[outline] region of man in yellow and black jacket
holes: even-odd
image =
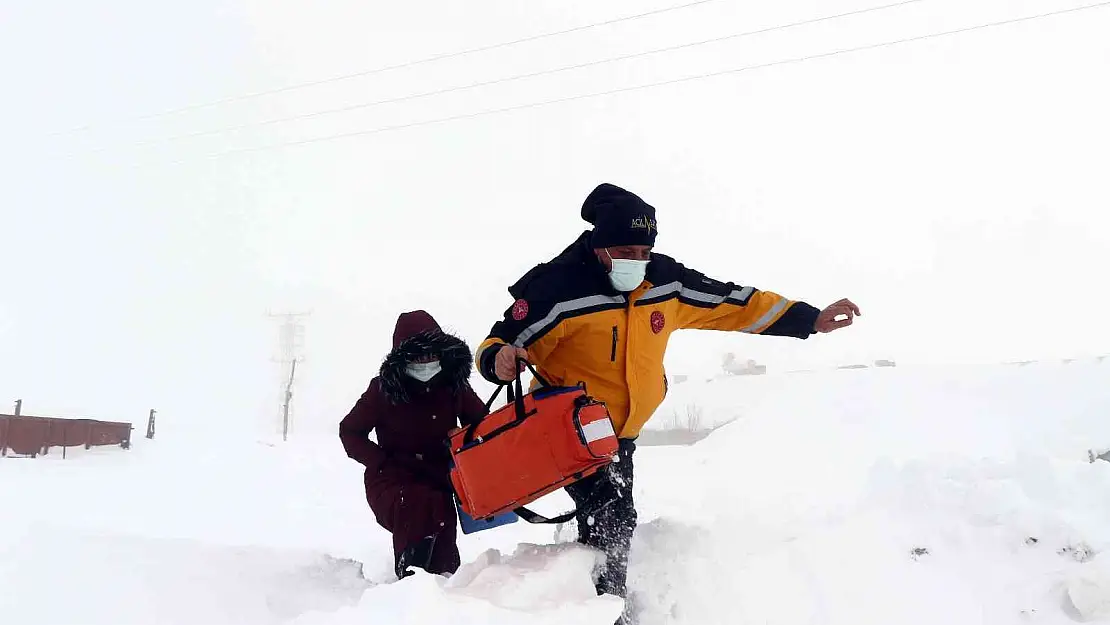
[[[494,383],[506,384],[516,375],[518,357],[531,362],[550,383],[570,386],[584,383],[590,395],[606,402],[621,441],[619,459],[607,473],[600,473],[567,488],[583,516],[578,523],[580,542],[605,550],[609,557],[607,569],[598,583],[598,591],[624,597],[628,547],[636,519],[631,490],[633,441],[668,393],[663,358],[671,333],[684,329],[703,329],[802,338],[850,325],[860,310],[845,299],[823,310],[769,291],[712,279],[652,250],[658,231],[655,209],[635,194],[610,184],[602,184],[589,194],[582,207],[582,217],[594,226],[552,261],[537,266],[508,290],[515,301],[479,348],[475,359],[482,376]],[[586,522],[587,513],[593,516],[593,524]]]

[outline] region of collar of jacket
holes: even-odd
[[[596,294],[611,296],[624,296],[629,294],[618,291],[611,285],[604,267],[598,259],[590,244],[591,231],[584,231],[577,239],[555,258],[531,271],[509,289],[511,294],[518,299],[523,297],[527,286],[537,274],[553,269],[557,269],[572,273],[575,280],[581,280],[584,285],[589,285],[589,291]]]

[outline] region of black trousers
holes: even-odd
[[[637,514],[633,499],[633,456],[636,446],[633,439],[620,439],[617,461],[591,476],[565,488],[579,509],[577,520],[579,542],[604,552],[606,556],[606,564],[596,584],[598,594],[611,594],[625,598],[627,594],[627,567],[632,537],[637,523]]]

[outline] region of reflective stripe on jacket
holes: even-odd
[[[670,334],[679,329],[705,329],[806,338],[812,334],[819,310],[803,302],[793,301],[772,292],[711,279],[666,256],[653,253],[645,283],[631,293],[618,293],[609,283],[604,269],[590,248],[588,232],[556,259],[538,266],[508,290],[516,300],[477,351],[476,361],[482,376],[497,384],[493,368],[497,347],[507,344],[525,348],[542,375],[553,384],[570,386],[584,383],[589,394],[606,403],[621,438],[635,438],[666,396],[667,388],[663,361]]]

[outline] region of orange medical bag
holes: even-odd
[[[531,523],[557,523],[569,520],[573,512],[551,519],[536,514],[522,507],[534,500],[596,472],[611,462],[618,449],[618,441],[608,410],[604,404],[590,397],[583,386],[565,387],[551,386],[533,369],[540,387],[531,393],[524,395],[519,374],[509,392],[509,403],[470,426],[455,429],[448,435],[452,461],[451,478],[461,508],[474,519],[485,519],[511,510]]]

